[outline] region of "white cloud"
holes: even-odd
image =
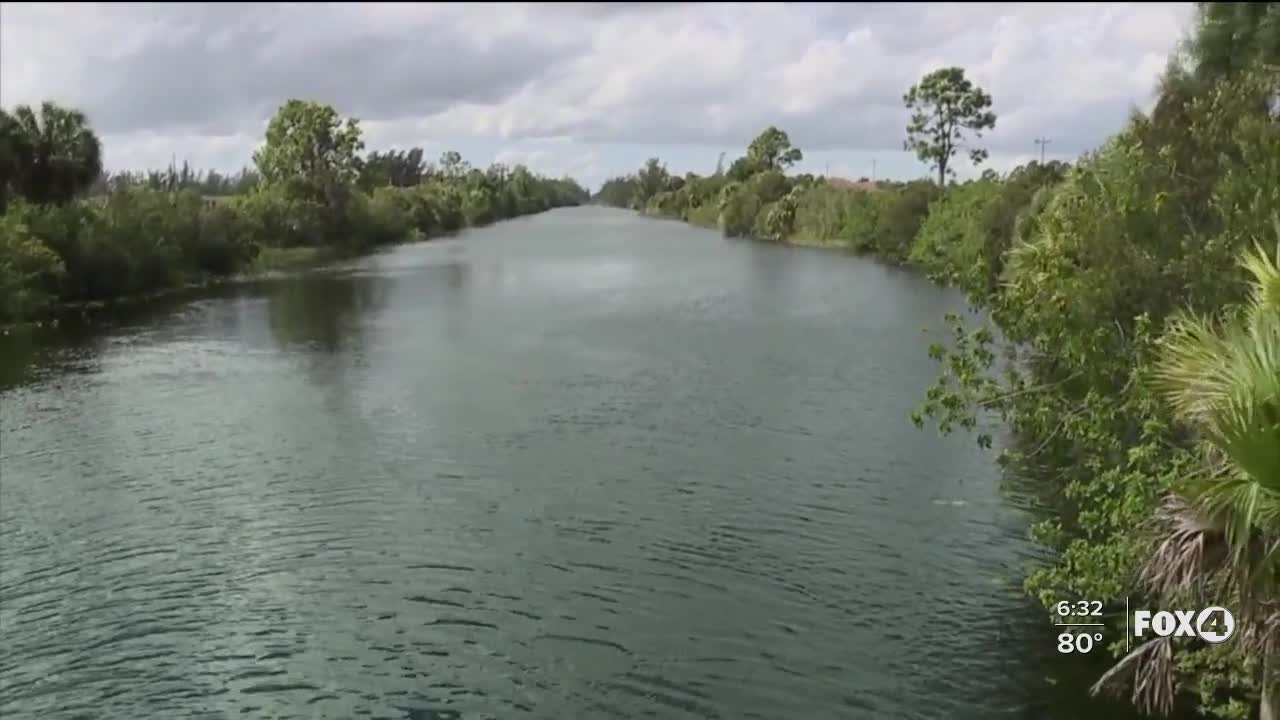
[[[357,4],[100,4],[70,5],[3,3],[0,7],[0,105],[54,100],[83,108],[104,137],[108,163],[118,168],[165,164],[171,154],[230,170],[247,163],[270,113],[288,96],[322,100],[365,120],[370,148],[419,144],[432,156],[445,148],[472,149],[478,164],[495,157],[521,157],[530,167],[601,174],[629,170],[634,154],[616,149],[628,145],[676,148],[667,159],[673,169],[692,169],[719,148],[740,148],[769,123],[783,127],[807,153],[900,152],[906,116],[900,96],[924,71],[959,64],[994,97],[999,122],[985,140],[995,159],[1034,152],[1033,137],[1049,135],[1053,151],[1071,156],[1100,143],[1124,121],[1130,106],[1148,107],[1156,79],[1192,15],[1190,3],[781,4],[575,3],[481,5]],[[555,147],[530,149],[543,138],[559,138]],[[907,167],[902,157],[885,167]]]

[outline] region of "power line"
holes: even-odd
[[[1041,165],[1045,164],[1044,163],[1044,146],[1053,141],[1046,137],[1036,137],[1036,145],[1041,146]]]

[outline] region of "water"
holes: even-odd
[[[921,330],[963,304],[916,276],[836,254],[722,239],[715,233],[598,207],[562,210],[388,252],[321,272],[230,287],[198,299],[156,304],[104,331],[0,348],[0,717],[799,718],[1103,718],[1102,708],[1080,701],[1083,660],[1055,658],[1054,633],[1017,587],[1034,550],[1025,539],[1027,514],[1003,494],[991,459],[964,436],[942,439],[911,427],[908,414],[935,373]]]

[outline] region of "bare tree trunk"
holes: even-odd
[[[1261,695],[1259,720],[1280,720],[1280,668],[1276,667],[1277,663],[1271,653],[1266,653],[1263,658],[1263,664],[1261,684]]]

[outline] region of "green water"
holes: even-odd
[[[1105,718],[1105,711],[1080,701],[1082,660],[1056,658],[1053,631],[1017,589],[1034,551],[1025,539],[1028,514],[1002,490],[991,458],[964,436],[942,439],[912,427],[907,416],[935,371],[922,330],[963,303],[917,276],[837,254],[723,239],[712,232],[595,207],[562,210],[387,252],[334,268],[153,304],[102,330],[0,344],[0,717],[805,718]]]

